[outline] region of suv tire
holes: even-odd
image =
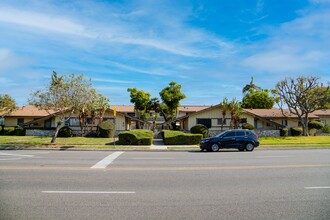
[[[254,149],[254,145],[251,143],[247,143],[245,147],[246,151],[253,151]]]
[[[217,143],[213,143],[210,148],[210,149],[212,152],[216,152],[219,151],[220,148],[218,144]]]

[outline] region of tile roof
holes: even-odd
[[[178,111],[185,112],[197,112],[208,108],[211,106],[193,106],[183,105],[179,107],[178,110]]]
[[[185,112],[195,112],[200,111],[204,109],[211,107],[209,106],[195,106],[183,105],[178,108],[178,111]],[[115,106],[116,106],[116,110],[119,112],[123,112],[126,113],[130,112],[134,112],[134,105],[113,105],[113,106],[109,107],[113,110]]]
[[[330,109],[326,109],[322,110],[318,110],[312,113],[315,115],[320,116],[330,116]]]
[[[297,118],[297,116],[291,113],[288,109],[284,109],[284,112],[282,113],[281,109],[273,108],[271,109],[244,109],[244,111],[245,111],[252,114],[257,115],[264,118],[282,118],[286,117],[293,118]],[[318,116],[312,113],[313,114],[309,114],[309,117],[312,118],[318,118]],[[284,113],[284,116],[283,114]]]
[[[41,110],[36,107],[32,105],[28,105],[26,106],[20,107],[12,112],[11,112],[9,116],[24,117],[22,116],[31,117],[41,117],[48,116],[48,115],[56,112],[52,111],[48,111],[48,112],[45,110]]]

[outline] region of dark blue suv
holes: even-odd
[[[219,134],[214,137],[202,139],[200,143],[200,148],[202,151],[205,149],[208,151],[212,151],[214,152],[219,151],[220,148],[235,148],[239,150],[240,151],[253,151],[255,147],[258,147],[260,143],[259,142],[257,134],[253,131],[249,130],[228,130]]]

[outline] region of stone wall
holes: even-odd
[[[49,130],[33,129],[27,129],[26,132],[26,136],[53,136],[53,135],[55,131],[56,130]]]
[[[256,129],[255,131],[258,135],[260,137],[279,137],[280,135],[280,130],[260,130]],[[222,132],[220,131],[222,130],[209,130],[209,136],[212,137]]]
[[[280,130],[255,130],[255,131],[258,135],[260,137],[279,137],[280,135]]]

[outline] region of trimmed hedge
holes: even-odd
[[[311,129],[317,129],[318,130],[323,128],[324,126],[325,125],[321,122],[315,121],[310,121],[312,122],[308,122],[308,128]]]
[[[303,132],[303,129],[300,127],[293,127],[295,128],[291,128],[291,132],[292,136],[301,136]]]
[[[190,132],[193,134],[202,134],[204,138],[208,137],[208,129],[205,125],[201,124],[198,124],[194,126],[190,129]]]
[[[151,130],[137,129],[135,130],[120,132],[118,136],[119,136],[119,144],[126,145],[151,145],[152,143],[153,137],[153,133]]]
[[[73,136],[72,129],[70,127],[66,126],[63,127],[59,130],[58,137],[71,137]]]
[[[161,133],[163,137],[165,145],[191,145],[198,144],[201,140],[203,136],[202,134],[188,134],[180,131],[164,130]]]
[[[113,122],[109,121],[104,121],[102,122],[98,125],[98,126],[100,133],[100,135],[98,136],[105,138],[110,138],[114,136],[115,128],[115,124]]]
[[[280,136],[287,137],[289,132],[288,128],[284,128],[280,130]]]
[[[243,123],[242,125],[242,129],[254,130],[254,126],[252,124],[248,123]]]
[[[0,127],[0,135],[9,136],[25,136],[25,128],[19,127],[4,127],[2,131],[2,127]]]

